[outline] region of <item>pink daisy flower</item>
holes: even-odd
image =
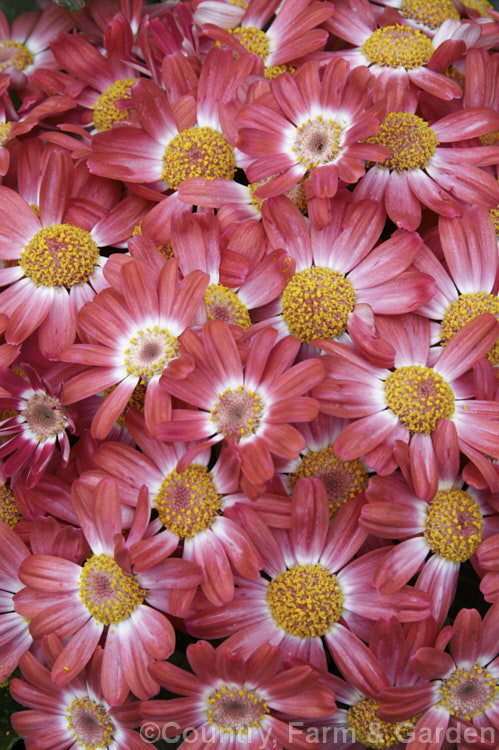
[[[14,699],[32,710],[13,713],[11,718],[14,729],[23,738],[26,750],[69,750],[75,748],[105,748],[109,750],[143,750],[144,744],[140,735],[133,730],[140,725],[139,703],[130,701],[127,695],[122,705],[113,707],[104,699],[101,681],[103,651],[99,646],[83,674],[72,680],[62,688],[51,681],[50,669],[63,649],[56,636],[48,636],[42,639],[42,654],[48,666],[41,663],[29,652],[21,658],[22,679],[14,678],[9,689]]]
[[[311,222],[319,228],[328,223],[330,217],[327,199],[335,195],[339,180],[346,184],[355,183],[364,173],[364,160],[381,161],[389,154],[384,146],[366,143],[365,139],[377,131],[381,115],[380,105],[371,105],[371,76],[365,68],[350,73],[346,61],[333,59],[321,71],[315,62],[307,62],[293,75],[287,72],[270,82],[270,94],[243,107],[238,114],[239,131],[238,146],[251,160],[245,172],[250,182],[265,181],[255,192],[256,197],[263,198],[283,194],[307,175],[304,185]]]
[[[9,287],[0,293],[0,310],[10,316],[5,335],[8,343],[19,344],[36,330],[41,353],[49,359],[57,359],[63,348],[73,343],[76,336],[76,319],[78,311],[97,291],[108,285],[102,276],[102,267],[106,259],[100,255],[99,248],[109,245],[119,245],[131,235],[133,227],[148,204],[142,199],[132,196],[119,202],[120,187],[106,180],[88,180],[88,173],[83,166],[87,180],[66,151],[48,147],[44,154],[38,198],[33,204],[39,209],[39,216],[21,195],[7,187],[0,187],[1,259],[18,263],[0,269],[0,285]],[[29,185],[33,194],[35,185]]]
[[[377,322],[379,332],[395,349],[395,370],[376,368],[342,344],[325,341],[316,342],[329,354],[325,359],[327,377],[311,392],[320,400],[321,410],[328,414],[352,419],[335,441],[334,450],[344,459],[351,460],[363,456],[368,466],[383,474],[390,474],[398,465],[392,451],[396,441],[401,440],[409,445],[411,471],[420,496],[428,499],[436,493],[437,479],[437,465],[432,437],[440,419],[447,422],[452,440],[457,440],[460,450],[473,461],[476,453],[499,458],[499,426],[497,421],[498,405],[492,402],[473,399],[474,391],[468,378],[463,377],[496,341],[499,325],[492,315],[485,313],[466,324],[439,353],[430,350],[430,325],[427,319],[408,313],[403,321],[387,316],[380,317]]]
[[[99,407],[92,421],[92,435],[102,440],[107,436],[137,387],[145,391],[144,406],[146,423],[150,431],[154,431],[155,425],[169,417],[169,405],[157,395],[161,373],[178,357],[178,338],[190,323],[201,302],[208,280],[207,274],[195,270],[178,283],[177,261],[167,260],[158,275],[141,261],[134,260],[124,264],[121,273],[122,294],[113,289],[105,289],[80,311],[78,324],[88,343],[71,345],[60,355],[63,361],[85,364],[83,371],[65,383],[63,397],[64,404],[74,403],[110,387],[116,386]]]
[[[335,710],[334,695],[329,689],[318,684],[318,675],[310,665],[302,665],[284,669],[280,649],[264,643],[248,659],[233,652],[224,644],[215,649],[204,640],[187,646],[187,658],[193,673],[181,669],[173,664],[156,662],[151,669],[153,675],[165,689],[185,697],[166,700],[152,700],[142,703],[143,731],[153,723],[158,730],[164,727],[167,737],[193,730],[196,746],[232,747],[236,750],[260,747],[282,747],[303,750],[310,746],[304,732],[289,724],[300,717],[322,717]],[[186,737],[179,747],[185,750],[192,744],[192,738]]]
[[[186,620],[188,632],[196,637],[215,638],[230,636],[226,644],[248,656],[263,642],[278,646],[285,657],[295,656],[322,669],[327,669],[323,638],[334,659],[344,660],[342,655],[351,651],[352,632],[368,638],[374,620],[383,616],[395,616],[402,621],[422,621],[429,615],[429,603],[426,593],[404,586],[394,594],[384,595],[377,593],[372,581],[375,570],[385,553],[384,549],[375,550],[352,560],[368,535],[358,524],[359,514],[365,499],[359,497],[342,506],[329,526],[329,510],[325,488],[319,480],[300,478],[296,484],[292,501],[291,529],[271,531],[251,508],[238,505],[230,512],[244,523],[264,561],[263,575],[255,581],[245,581],[239,578],[234,600],[218,608],[198,606]]]
[[[180,376],[164,372],[160,385],[170,394],[198,408],[173,408],[170,419],[157,426],[156,435],[161,440],[202,441],[194,451],[225,440],[240,458],[243,489],[252,496],[257,495],[263,484],[274,476],[273,455],[289,459],[296,458],[305,445],[303,437],[291,423],[309,421],[317,416],[317,401],[304,395],[323,378],[323,367],[318,358],[293,365],[300,343],[292,335],[275,344],[276,332],[268,327],[253,337],[244,361],[228,326],[221,321],[209,321],[203,327],[201,341],[193,334],[181,337],[187,360],[194,364],[194,369],[186,374],[187,363]]]
[[[406,746],[407,750],[420,750],[424,747],[436,750],[449,747],[445,742],[445,732],[449,726],[454,726],[462,732],[459,747],[479,746],[492,747],[497,746],[497,731],[499,727],[499,678],[497,638],[498,620],[498,610],[497,605],[488,610],[482,621],[477,609],[461,609],[455,619],[450,640],[450,653],[445,652],[444,647],[420,647],[410,660],[411,669],[427,684],[410,687],[392,687],[384,689],[379,696],[381,704],[380,716],[391,721],[402,719],[409,714],[420,716]]]
[[[104,649],[101,674],[103,695],[110,705],[122,704],[130,690],[140,698],[147,698],[156,693],[160,687],[146,669],[152,658],[167,658],[174,650],[175,636],[173,627],[163,613],[175,606],[170,591],[194,588],[202,580],[199,566],[184,560],[170,559],[147,566],[138,573],[134,572],[134,545],[142,540],[149,523],[149,512],[146,493],[142,493],[132,526],[125,540],[122,534],[121,506],[116,483],[111,480],[102,480],[94,491],[81,482],[75,483],[72,494],[73,504],[91,553],[82,566],[61,557],[35,554],[25,560],[18,574],[26,587],[17,603],[20,612],[31,619],[30,631],[35,639],[54,633],[66,643],[52,666],[51,677],[57,685],[65,685],[81,672],[92,657],[98,644],[102,641]]]

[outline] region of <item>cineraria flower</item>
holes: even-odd
[[[26,587],[16,599],[17,610],[31,619],[30,631],[35,639],[54,633],[66,643],[52,666],[52,679],[58,685],[65,685],[81,672],[92,657],[101,639],[104,649],[101,674],[103,696],[110,705],[122,704],[130,690],[139,698],[147,698],[156,693],[159,687],[146,668],[152,658],[167,658],[174,650],[175,634],[172,625],[163,612],[170,610],[170,590],[192,589],[197,586],[202,577],[199,566],[184,560],[168,559],[156,564],[150,561],[139,573],[134,572],[134,558],[133,545],[142,539],[149,523],[149,512],[146,493],[142,493],[126,542],[122,534],[121,506],[116,483],[109,479],[100,481],[94,491],[80,481],[73,485],[72,498],[80,525],[91,550],[91,554],[82,566],[61,557],[34,554],[25,560],[18,574]]]
[[[28,653],[23,656],[20,663],[23,679],[15,678],[11,681],[10,691],[15,700],[33,710],[17,712],[11,716],[13,728],[24,739],[27,750],[74,750],[78,749],[95,750],[102,748],[109,750],[143,750],[144,744],[139,734],[132,729],[140,725],[139,703],[128,701],[127,695],[122,706],[112,707],[103,696],[101,681],[103,651],[99,646],[84,673],[62,688],[52,682],[49,668],[37,660],[33,654]],[[42,639],[41,648],[46,662],[51,667],[63,648],[57,636],[47,636]]]
[[[363,637],[369,637],[371,626],[370,620],[394,615],[401,621],[422,621],[429,615],[429,601],[425,593],[406,586],[389,595],[378,594],[371,579],[386,550],[378,549],[352,560],[368,535],[357,523],[364,498],[360,496],[343,506],[329,525],[329,510],[325,488],[318,479],[300,478],[295,487],[292,500],[291,529],[271,531],[250,507],[239,505],[231,509],[231,514],[242,521],[264,561],[263,574],[255,581],[246,581],[238,577],[234,600],[217,608],[198,605],[186,619],[187,631],[196,637],[215,638],[230,636],[226,644],[244,655],[249,655],[263,642],[279,646],[284,657],[295,656],[322,669],[327,669],[322,637],[334,659],[341,663],[343,654],[351,652],[352,631]]]
[[[462,97],[462,90],[458,83],[437,71],[442,64],[447,67],[480,37],[480,27],[476,24],[461,24],[451,19],[444,20],[432,38],[421,30],[404,24],[404,19],[389,25],[378,26],[379,13],[375,11],[376,6],[366,2],[357,2],[355,9],[343,0],[335,2],[335,12],[325,24],[326,28],[339,38],[356,46],[352,49],[342,49],[331,54],[339,55],[353,67],[368,66],[373,75],[382,77],[384,91],[400,89],[422,89],[437,98],[447,100]]]
[[[204,640],[187,647],[187,658],[194,675],[168,662],[155,662],[150,671],[165,689],[186,697],[166,700],[152,700],[141,703],[142,727],[144,734],[149,726],[154,730],[166,729],[166,737],[183,733],[185,740],[179,747],[185,750],[191,746],[193,737],[197,746],[229,747],[239,750],[260,747],[280,747],[302,750],[313,747],[303,731],[291,723],[298,718],[327,716],[335,710],[334,695],[329,689],[318,684],[318,673],[308,664],[283,669],[283,658],[279,649],[268,644],[261,645],[248,659],[233,652],[224,644],[215,649]],[[184,734],[192,730],[192,737]]]
[[[64,387],[63,400],[65,404],[73,403],[110,387],[117,386],[103,401],[92,420],[92,436],[102,439],[106,437],[137,387],[145,389],[144,411],[147,426],[153,432],[156,424],[169,416],[169,410],[162,411],[162,402],[158,401],[157,392],[161,374],[178,355],[178,337],[191,322],[200,304],[208,282],[208,275],[195,270],[178,283],[177,261],[173,260],[166,261],[159,276],[138,259],[124,264],[121,273],[122,294],[113,289],[105,289],[80,310],[78,324],[89,343],[75,344],[64,350],[60,356],[63,361],[79,363],[87,366],[82,372],[69,380]]]
[[[120,243],[131,235],[132,229],[147,203],[134,195],[119,202],[120,188],[106,180],[94,179],[87,182],[66,151],[49,148],[44,155],[38,201],[35,210],[16,191],[0,186],[1,259],[17,263],[0,269],[0,286],[9,286],[0,293],[0,310],[10,316],[6,331],[6,342],[20,344],[37,329],[39,348],[48,359],[57,359],[63,348],[73,343],[76,336],[76,319],[78,310],[99,290],[108,285],[102,276],[102,266],[105,260],[100,254],[99,248]]]
[[[484,742],[486,747],[497,746],[496,736],[499,723],[499,670],[497,664],[498,649],[497,632],[499,611],[496,605],[490,608],[482,620],[476,609],[461,609],[455,618],[450,641],[450,654],[439,647],[422,646],[410,660],[411,669],[427,683],[411,687],[393,687],[382,690],[378,697],[381,704],[380,716],[391,721],[404,720],[408,714],[419,717],[405,747],[409,750],[419,750],[423,747],[430,747],[435,750],[448,746],[445,742],[446,731],[450,724],[460,730],[463,748]]]
[[[388,7],[397,9],[402,17],[407,20],[407,23],[414,28],[420,29],[430,37],[434,36],[440,27],[447,19],[460,20],[460,15],[455,4],[450,0],[376,0],[376,2]]]
[[[281,195],[294,186],[307,174],[304,185],[311,220],[319,229],[329,221],[329,204],[325,199],[335,196],[340,179],[344,184],[355,183],[364,173],[364,160],[383,161],[390,153],[383,145],[365,142],[366,138],[377,131],[381,115],[380,106],[371,103],[371,76],[364,67],[350,73],[346,61],[333,59],[321,71],[317,63],[307,62],[293,75],[285,73],[270,82],[270,92],[268,96],[242,107],[237,118],[239,126],[238,147],[249,156],[251,162],[246,168],[246,174],[250,182],[265,181],[254,193],[259,198]]]
[[[306,345],[317,339],[337,339],[348,345],[352,341],[369,360],[382,366],[390,366],[393,362],[393,351],[382,342],[368,322],[373,320],[373,314],[401,314],[419,308],[425,299],[430,300],[433,293],[433,284],[430,278],[409,268],[422,244],[418,234],[397,231],[385,242],[376,246],[385,223],[385,215],[381,205],[373,200],[351,204],[349,195],[342,194],[331,201],[331,213],[335,218],[322,229],[309,228],[297,208],[281,197],[268,199],[262,209],[263,223],[272,248],[285,247],[292,260],[296,262],[296,269],[279,299],[265,307],[265,323],[276,327],[281,334],[290,333]]]
[[[203,33],[225,46],[232,48],[236,54],[250,54],[263,61],[262,71],[271,80],[286,71],[294,71],[293,64],[301,58],[309,58],[311,54],[324,46],[328,38],[327,30],[318,27],[331,16],[334,7],[328,3],[316,2],[312,0],[272,0],[264,4],[259,0],[250,0],[238,26],[224,28],[215,23],[203,24]]]
[[[186,359],[194,363],[194,369],[186,374],[187,364],[179,375],[165,372],[161,379],[161,386],[169,393],[198,409],[173,408],[170,419],[157,426],[156,434],[160,440],[201,440],[198,451],[207,446],[225,440],[241,459],[243,489],[252,496],[257,495],[263,484],[274,476],[273,454],[282,458],[294,459],[305,446],[304,438],[291,423],[309,421],[317,416],[317,401],[304,395],[323,378],[323,367],[318,358],[308,360],[292,365],[299,348],[299,341],[290,335],[275,343],[276,331],[267,327],[253,337],[244,365],[235,340],[227,324],[221,321],[208,321],[203,328],[200,340],[188,331],[182,338]]]
[[[328,414],[352,419],[335,441],[334,449],[342,458],[350,460],[364,456],[367,465],[384,474],[390,474],[397,465],[392,450],[397,439],[409,444],[412,476],[418,487],[418,496],[428,498],[436,494],[437,475],[436,460],[432,435],[440,419],[452,424],[460,450],[473,461],[477,453],[499,458],[499,404],[473,398],[473,389],[468,379],[462,377],[496,342],[499,324],[490,313],[485,313],[467,323],[435,358],[430,349],[430,325],[428,320],[408,313],[402,322],[396,317],[382,316],[377,322],[379,333],[395,348],[395,370],[376,368],[342,344],[329,341],[315,342],[329,354],[324,359],[328,376],[311,392],[319,399],[322,411]]]
[[[55,392],[38,374],[35,369],[27,364],[22,364],[22,377],[7,368],[0,368],[0,379],[3,390],[9,394],[0,396],[0,408],[11,410],[18,413],[0,422],[0,435],[10,437],[0,445],[0,459],[9,456],[2,467],[6,476],[16,476],[25,466],[27,470],[26,481],[28,488],[34,486],[42,476],[55,451],[57,442],[60,446],[62,466],[66,466],[69,456],[70,446],[67,430],[74,433],[74,426],[71,416],[63,406],[60,397],[60,393]]]
[[[461,201],[470,204],[480,204],[493,209],[499,202],[499,185],[493,176],[478,167],[498,162],[499,150],[496,146],[460,146],[455,144],[478,137],[499,127],[499,113],[487,108],[465,108],[430,123],[414,113],[415,105],[407,111],[389,111],[376,134],[367,139],[371,143],[386,146],[392,155],[381,164],[371,165],[356,187],[354,194],[356,199],[370,198],[384,203],[388,215],[401,229],[416,230],[421,222],[421,210],[423,205],[443,216],[452,217],[461,215]]]

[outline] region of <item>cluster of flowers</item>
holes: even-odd
[[[160,737],[183,739],[185,746],[251,750],[401,748],[421,750],[499,746],[499,410],[496,369],[499,362],[498,238],[499,228],[499,17],[486,0],[206,0],[148,5],[142,0],[90,0],[79,13],[49,2],[9,23],[0,15],[0,333],[0,674],[23,709],[11,721],[29,750],[139,750]],[[461,565],[469,565],[483,608],[455,609]],[[189,644],[185,669],[169,660],[179,636]]]

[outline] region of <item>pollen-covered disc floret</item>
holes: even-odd
[[[360,701],[348,708],[348,729],[357,743],[376,750],[393,747],[407,739],[411,733],[416,721],[393,722],[382,720],[377,715],[381,703],[370,697],[362,697]]]
[[[115,726],[106,709],[107,708],[86,696],[85,697],[75,698],[66,711],[67,715],[67,724],[68,730],[78,747],[87,750],[97,750],[101,748],[108,748],[114,741]]]
[[[317,562],[316,564],[295,565],[290,569],[279,574],[269,582],[266,598],[271,615],[276,625],[290,634],[303,638],[311,638],[324,635],[334,623],[340,619],[343,611],[343,595],[336,577]]]
[[[59,400],[55,397],[51,396],[44,392],[36,392],[27,400],[26,405],[22,408],[21,413],[37,441],[42,441],[50,438],[56,435],[67,426],[67,422],[64,410]]]
[[[9,137],[12,126],[12,122],[4,122],[0,124],[0,146],[5,144]]]
[[[263,31],[254,27],[240,27],[242,26],[231,29],[227,29],[228,33],[233,35],[249,53],[265,60],[270,51],[270,45],[266,35]]]
[[[93,119],[95,128],[100,132],[112,128],[114,124],[124,119],[128,118],[130,114],[129,110],[117,107],[116,102],[120,100],[131,100],[130,88],[137,82],[137,78],[129,78],[127,79],[119,80],[110,85],[99,97],[94,106],[94,114]]]
[[[442,376],[429,367],[417,365],[412,365],[399,368],[388,376],[385,383],[385,397],[387,405],[407,428],[413,432],[432,433],[437,423],[440,418],[450,419],[455,411],[454,394],[452,389]]]
[[[282,295],[282,314],[290,332],[303,342],[309,343],[315,339],[332,339],[342,334],[347,328],[349,314],[353,311],[355,304],[355,292],[350,282],[342,275],[332,269],[320,267],[312,267],[296,273],[288,283]]]
[[[13,67],[20,71],[22,71],[33,63],[34,55],[23,43],[11,40],[4,40],[0,42],[0,73],[5,69]]]
[[[211,526],[215,517],[221,513],[221,498],[217,492],[209,471],[205,466],[194,464],[188,467],[185,471],[180,473],[174,470],[164,479],[153,503],[157,510],[159,518],[165,528],[175,534],[180,538],[189,538]]]
[[[229,733],[246,734],[252,729],[260,728],[265,718],[269,713],[268,703],[255,691],[242,687],[223,684],[222,686],[210,693],[206,699],[207,705],[206,712],[209,724],[215,727],[222,733]]]
[[[476,664],[469,668],[462,668],[458,667],[450,677],[444,680],[440,690],[440,699],[436,706],[442,707],[452,715],[462,719],[471,720],[474,716],[479,716],[494,703],[498,695],[499,687],[496,681],[488,670]]]
[[[452,0],[403,0],[400,9],[401,14],[407,18],[432,30],[438,29],[443,22],[448,19],[460,20],[460,16]]]
[[[434,553],[447,560],[459,563],[466,561],[474,554],[482,539],[483,517],[475,500],[464,490],[454,488],[439,491],[429,503],[424,528],[424,537]]]
[[[163,164],[162,179],[167,182],[170,189],[176,190],[184,180],[195,177],[201,177],[208,180],[219,179],[233,179],[236,170],[236,166],[234,150],[220,132],[208,126],[195,126],[186,129],[177,134],[170,142],[166,148],[163,157]]]
[[[171,359],[178,357],[178,347],[177,338],[170,335],[168,329],[159,327],[155,325],[138,331],[130,340],[124,352],[124,364],[127,369],[128,374],[140,377],[143,381],[147,382],[155,375],[161,374]]]
[[[379,144],[385,146],[391,150],[392,156],[386,159],[381,166],[394,171],[402,172],[406,170],[425,169],[439,144],[436,134],[425,120],[407,112],[390,112],[380,126],[376,134],[368,138],[367,142]]]
[[[216,425],[217,431],[227,436],[231,435],[239,439],[254,435],[258,429],[264,412],[264,405],[262,397],[257,393],[240,385],[236,388],[228,388],[222,393],[218,395],[218,400],[210,411],[211,419]]]
[[[487,0],[467,0],[464,4],[467,8],[471,8],[478,11],[481,16],[487,16],[489,10],[494,10],[494,5]]]
[[[316,451],[310,451],[302,457],[298,466],[294,473],[289,476],[290,485],[292,490],[300,477],[311,477],[320,479],[326,488],[328,500],[330,517],[334,516],[341,506],[365,490],[368,484],[368,475],[360,459],[344,460],[335,454],[331,445],[327,447]]]
[[[222,320],[229,324],[239,325],[244,330],[250,327],[251,323],[248,308],[241,301],[235,291],[220,284],[210,284],[207,289],[204,296],[208,320]]]
[[[309,118],[297,127],[294,144],[291,148],[295,155],[296,160],[310,169],[332,162],[338,157],[342,149],[344,126],[320,114],[312,118]]]
[[[496,295],[484,292],[475,292],[461,295],[449,305],[442,319],[441,324],[440,338],[442,345],[447,344],[460,329],[467,323],[476,317],[484,313],[489,312],[499,319],[499,299]],[[487,354],[489,360],[495,365],[499,363],[499,342],[497,342]]]
[[[79,582],[79,592],[80,598],[94,619],[107,626],[118,623],[126,619],[142,604],[147,593],[140,585],[135,575],[127,573],[109,555],[100,554],[91,556],[84,564]]]
[[[362,51],[370,64],[376,66],[393,68],[402,67],[408,70],[418,68],[428,63],[434,51],[431,41],[421,30],[397,24],[376,29],[362,45]]]
[[[0,521],[1,521],[11,528],[14,528],[21,519],[22,521],[22,515],[19,510],[16,503],[14,494],[9,483],[0,484]]]
[[[63,286],[69,288],[75,285],[87,283],[99,261],[99,250],[90,233],[79,227],[69,224],[57,224],[41,228],[34,236],[21,252],[19,263],[26,275],[38,286],[59,287]]]

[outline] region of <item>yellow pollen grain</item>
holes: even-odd
[[[269,54],[270,48],[269,42],[264,32],[254,27],[244,27],[240,26],[233,29],[227,29],[228,33],[233,35],[249,53],[264,60],[267,56]]]
[[[9,138],[10,133],[12,126],[12,122],[2,122],[0,125],[0,146],[3,146]]]
[[[444,75],[449,78],[457,82],[463,91],[465,86],[465,75],[458,70],[452,65],[444,71]]]
[[[127,79],[119,80],[110,85],[98,98],[93,108],[94,112],[93,120],[95,128],[100,132],[110,129],[118,122],[127,118],[130,116],[130,110],[116,107],[116,102],[122,100],[131,100],[130,88],[137,82],[137,78],[129,78]]]
[[[141,587],[135,575],[126,573],[118,565],[113,558],[105,554],[91,556],[84,564],[79,581],[79,596],[94,619],[107,626],[118,623],[128,618],[143,602],[148,591]]]
[[[295,472],[289,475],[290,488],[293,489],[298,479],[302,477],[319,478],[323,483],[327,492],[330,518],[334,516],[342,505],[356,497],[368,487],[368,475],[360,459],[344,460],[334,453],[332,445],[328,445],[327,448],[309,452],[301,458],[300,462]]]
[[[460,16],[452,0],[402,0],[400,11],[403,16],[425,26],[430,29],[435,30],[447,19],[460,20]]]
[[[11,489],[9,484],[0,484],[0,520],[4,522],[9,528],[14,528],[23,517],[17,507],[14,494]]]
[[[99,250],[90,233],[76,226],[68,224],[58,224],[45,227],[38,231],[26,246],[21,251],[19,262],[25,273],[37,286],[60,287],[70,288],[75,285],[87,283],[99,261]]]
[[[361,47],[362,51],[370,64],[383,67],[414,69],[424,66],[430,59],[434,51],[431,41],[422,31],[398,24],[378,29],[371,34]]]
[[[492,209],[489,210],[489,212],[490,216],[494,224],[495,229],[498,236],[498,241],[499,239],[499,207]]]
[[[154,375],[161,374],[171,360],[178,356],[178,342],[176,337],[171,336],[168,330],[156,326],[146,327],[142,330],[138,330],[134,336],[130,339],[127,347],[124,351],[124,365],[127,369],[127,374],[139,377],[146,385]]]
[[[296,161],[305,165],[309,170],[325,164],[332,162],[337,158],[342,150],[342,135],[345,127],[331,119],[318,115],[313,118],[309,118],[297,127],[294,145],[290,148],[295,154]]]
[[[97,750],[101,748],[107,748],[114,743],[114,737],[115,727],[104,706],[86,696],[85,697],[75,698],[66,710],[66,716],[68,730],[71,736],[82,750]]]
[[[479,315],[488,312],[492,314],[499,320],[499,299],[496,295],[484,292],[476,292],[461,295],[449,305],[442,319],[441,324],[440,339],[442,345],[446,345],[462,327]],[[489,361],[494,365],[499,364],[499,339],[487,354]]]
[[[435,428],[437,423],[440,418],[450,419],[455,411],[454,394],[451,388],[444,378],[431,368],[417,365],[412,365],[399,368],[389,375],[385,382],[385,397],[387,405],[407,428],[413,432],[431,433]]]
[[[264,74],[266,78],[272,80],[276,78],[286,72],[293,73],[295,72],[296,68],[292,66],[285,64],[279,65],[270,65],[265,67],[265,72]]]
[[[414,717],[403,722],[393,722],[382,720],[377,716],[381,704],[373,698],[364,696],[355,704],[348,709],[348,730],[358,743],[374,750],[390,748],[408,739],[419,717]]]
[[[5,40],[0,42],[0,72],[13,67],[20,71],[22,71],[33,63],[34,55],[25,45],[20,42],[9,40]]]
[[[480,15],[484,17],[488,15],[488,10],[494,10],[494,5],[487,0],[467,0],[463,3],[466,8],[471,8],[478,11]]]
[[[483,146],[495,146],[499,145],[499,131],[497,130],[480,136],[480,140]]]
[[[415,115],[405,112],[390,112],[380,126],[376,134],[368,138],[366,142],[378,144],[385,146],[391,150],[392,155],[383,162],[382,166],[400,172],[407,170],[424,169],[428,164],[439,144],[436,134],[425,120]]]
[[[241,301],[235,291],[220,284],[210,284],[207,289],[204,296],[208,320],[222,320],[228,323],[240,326],[243,330],[247,330],[251,326],[251,321],[248,309]]]
[[[206,713],[209,724],[217,728],[220,733],[227,734],[247,735],[250,730],[260,728],[264,719],[270,712],[268,703],[255,692],[246,688],[237,686],[231,686],[224,684],[219,689],[215,690],[206,698],[207,706]]]
[[[162,179],[167,182],[171,190],[176,190],[184,180],[195,177],[201,177],[208,180],[219,179],[232,179],[236,171],[236,166],[234,150],[225,139],[221,133],[208,126],[195,126],[179,132],[170,142],[166,148],[163,157],[163,164]]]
[[[435,708],[443,708],[452,715],[469,721],[477,716],[482,716],[485,710],[495,704],[499,691],[499,687],[491,672],[475,663],[471,668],[464,668],[458,667],[450,677],[444,680],[440,690],[440,700],[436,703]]]
[[[205,466],[194,464],[181,473],[174,470],[164,479],[153,503],[164,527],[182,539],[192,537],[211,526],[215,517],[222,513],[221,498],[217,491],[209,471]]]
[[[321,564],[296,565],[279,574],[269,582],[266,598],[270,613],[276,625],[292,635],[304,638],[311,638],[324,635],[341,617],[344,603],[342,591],[335,575],[326,570]]]
[[[440,490],[429,504],[424,529],[424,537],[433,552],[444,559],[458,563],[468,560],[475,552],[482,539],[483,518],[476,501],[466,492],[459,489]]]
[[[355,307],[355,292],[349,281],[342,275],[332,269],[320,267],[313,267],[299,272],[292,277],[284,290],[282,297],[282,314],[290,332],[306,344],[316,339],[334,339],[346,331],[348,324],[348,317]]]

